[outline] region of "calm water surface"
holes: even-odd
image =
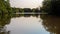
[[[12,15],[12,16],[8,14],[4,15],[0,15],[0,34],[59,34],[60,30],[60,17],[53,16],[49,15],[22,15],[24,16],[18,15]]]
[[[11,21],[9,25],[6,25],[8,31],[10,31],[10,34],[49,34],[49,32],[47,32],[44,28],[42,24],[42,19],[30,16],[31,17],[23,17],[11,18]]]

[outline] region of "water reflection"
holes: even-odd
[[[44,22],[45,19],[47,23],[47,19],[49,19],[50,20],[50,18],[45,18],[46,15],[44,16],[44,15],[37,15],[37,14],[36,15],[35,14],[29,14],[29,15],[26,15],[26,14],[2,14],[2,15],[0,15],[0,34],[49,34],[49,32],[48,32],[44,29],[43,25],[45,26],[45,29],[47,27],[49,29],[47,26],[51,27],[49,25],[46,26],[46,24]],[[44,17],[44,19],[43,19],[43,25],[42,25],[42,20],[40,19]],[[51,25],[52,27],[53,25]],[[50,16],[47,16],[50,17]],[[40,18],[40,17],[42,17]],[[54,18],[54,19],[56,19]],[[57,28],[55,27],[55,28]],[[51,22],[51,21],[50,21]]]
[[[0,14],[0,34],[9,34],[9,31],[6,31],[6,26],[4,26],[10,23],[10,19],[11,19],[10,15],[6,14],[2,14],[1,16]]]
[[[50,32],[50,34],[60,34],[60,17],[59,16],[51,15],[40,15],[43,20],[43,24],[46,30]]]
[[[46,31],[42,25],[42,20],[40,19],[40,15],[30,15],[32,14],[26,15],[27,14],[23,15],[19,17],[20,16],[12,18],[10,23],[11,24],[7,25],[7,30],[11,31],[10,34],[48,34],[50,33]]]

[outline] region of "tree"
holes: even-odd
[[[41,8],[42,13],[43,12],[47,12],[48,14],[59,15],[60,13],[60,0],[44,0],[43,2],[43,6]]]
[[[2,13],[6,13],[11,10],[11,9],[10,5],[9,0],[5,1],[6,0],[0,0],[0,10]]]
[[[41,7],[41,11],[44,12],[50,13],[52,7],[51,6],[51,1],[49,0],[44,0],[43,2],[43,6]]]

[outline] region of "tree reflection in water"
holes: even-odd
[[[40,15],[41,19],[42,17],[43,23],[43,24],[46,30],[50,32],[50,34],[60,34],[60,17],[59,16],[49,15]]]
[[[10,20],[11,18],[9,14],[3,14],[1,15],[0,16],[0,34],[9,34],[9,31],[6,31],[6,26],[4,26],[10,23]]]
[[[36,14],[37,15],[31,14],[26,15],[28,14],[0,14],[0,34],[10,34],[10,31],[7,31],[6,28],[7,28],[6,25],[10,24],[10,22],[11,18],[22,17],[31,17],[29,16],[38,17],[36,18],[40,17]]]
[[[43,24],[45,29],[51,33],[49,34],[60,34],[60,17],[49,15],[41,15],[40,14],[40,18],[42,18],[43,22],[42,24]],[[32,15],[20,14],[4,14],[0,15],[0,34],[10,34],[10,31],[6,31],[6,26],[4,26],[10,24],[10,22],[11,18],[22,17],[31,17],[29,16],[37,17],[38,19],[39,16],[38,15],[30,14]]]

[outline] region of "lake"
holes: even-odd
[[[15,15],[15,14],[11,16],[12,15],[7,14],[1,15],[0,18],[0,34],[50,34],[54,33],[55,34],[57,32],[58,33],[60,32],[56,30],[59,30],[59,26],[58,26],[60,24],[59,21],[59,17],[48,15],[26,15],[28,14],[24,15],[22,15],[18,14],[20,15]],[[58,24],[58,25],[57,25],[57,24]]]

